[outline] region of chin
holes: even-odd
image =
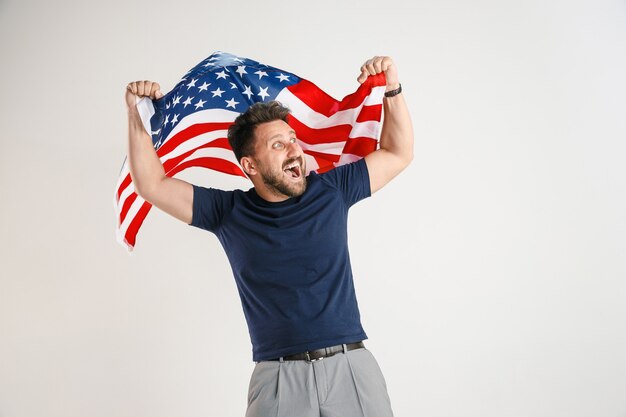
[[[292,173],[289,173],[284,170],[280,173],[276,172],[272,173],[261,172],[261,179],[268,190],[277,196],[290,198],[301,196],[306,191],[307,183],[306,177],[303,174],[304,170],[302,169],[297,172],[297,177],[294,177]]]
[[[306,179],[302,178],[300,182],[289,187],[289,194],[285,194],[291,197],[297,197],[303,194],[306,190]]]
[[[306,182],[306,178],[302,177],[299,181],[294,183],[293,180],[289,179],[279,184],[267,184],[269,185],[281,194],[291,198],[301,196],[306,190],[307,183]]]

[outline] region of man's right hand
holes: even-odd
[[[136,97],[148,97],[152,99],[158,99],[163,97],[158,83],[149,81],[136,81],[128,84],[126,90],[126,103],[128,107],[129,127],[129,168],[136,192],[144,199],[165,212],[189,224],[192,220],[193,202],[193,189],[192,185],[184,181],[166,176],[162,165],[154,148],[150,137],[143,126],[139,113],[136,109]]]
[[[127,85],[126,94],[126,103],[129,109],[134,108],[136,104],[136,98],[147,97],[154,99],[158,99],[164,96],[160,90],[160,86],[158,83],[146,80],[144,81],[136,81],[132,82]]]

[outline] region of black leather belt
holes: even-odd
[[[337,345],[328,347],[305,352],[282,357],[283,360],[287,361],[300,360],[304,360],[308,362],[312,362],[323,359],[323,358],[332,356],[339,352],[343,352],[343,345]],[[346,351],[348,351],[360,348],[365,348],[364,344],[361,340],[360,342],[346,344]],[[275,359],[269,359],[272,361],[279,361],[280,357]]]

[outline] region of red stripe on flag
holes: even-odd
[[[320,173],[327,171],[329,166],[339,162],[341,155],[350,154],[360,157],[364,157],[376,150],[377,144],[376,140],[368,138],[355,138],[348,141],[340,155],[309,150],[304,150],[304,153],[313,157],[316,161],[319,167],[316,171]]]
[[[307,126],[294,117],[290,117],[289,125],[295,129],[298,138],[304,142],[311,145],[340,142],[345,142],[344,148],[342,153],[348,153],[361,156],[365,156],[376,149],[377,140],[375,138],[365,137],[349,138],[348,136],[352,129],[352,125],[341,125],[330,128],[314,129]],[[310,153],[307,149],[305,152]]]
[[[340,157],[340,155],[336,155],[332,154],[307,150],[305,153],[314,157],[318,161],[318,165],[320,165],[320,167],[327,165],[329,163],[334,163],[339,161]]]
[[[295,117],[295,116],[291,115],[289,117],[289,125],[295,130],[297,138],[308,144],[320,144],[336,142],[346,141],[352,129],[351,125],[347,124],[324,128],[319,129],[310,127],[301,122]]]
[[[173,175],[185,169],[192,167],[202,167],[233,175],[245,176],[239,166],[234,164],[231,162],[220,158],[210,157],[202,157],[187,161],[174,168],[167,176]]]
[[[312,83],[306,80],[302,80],[298,83],[286,88],[309,107],[315,111],[329,117],[338,111],[355,108],[361,105],[367,96],[371,95],[371,88],[378,86],[384,86],[386,83],[384,73],[381,73],[374,76],[370,76],[357,90],[356,92],[347,96],[340,102],[331,97]]]
[[[123,181],[121,182],[116,194],[116,198],[118,202],[120,198],[123,191],[124,190],[129,186],[132,181],[130,174],[127,174]]]
[[[138,194],[134,192],[131,194],[125,199],[121,209],[119,219],[119,223],[121,224],[123,223],[125,219],[127,214],[137,198]]]
[[[137,232],[151,208],[152,206],[149,202],[144,202],[139,210],[129,225],[124,236],[126,244],[133,248],[135,244],[136,236]]]
[[[357,124],[358,123],[369,121],[379,121],[381,117],[382,113],[382,105],[374,105],[372,106],[363,106],[356,120]]]
[[[318,174],[323,174],[321,173],[327,172],[335,168],[335,165],[331,163],[320,167],[317,171]]]
[[[200,123],[192,125],[177,133],[169,139],[165,141],[161,147],[157,151],[158,156],[161,157],[169,153],[186,141],[193,138],[206,133],[217,130],[226,130],[233,122],[225,122],[223,123]],[[230,150],[227,140],[226,144]]]
[[[175,169],[178,164],[191,155],[197,150],[207,148],[212,148],[214,147],[227,149],[232,151],[228,143],[226,138],[219,138],[211,142],[204,144],[203,145],[190,150],[176,157],[164,162],[163,166],[167,176],[172,177],[171,170]],[[245,175],[240,169],[239,172],[233,172],[229,171],[228,173],[245,177]]]
[[[372,138],[364,137],[358,138],[352,138],[347,141],[343,149],[342,154],[350,154],[362,157],[366,156],[370,153],[376,150],[378,141]]]

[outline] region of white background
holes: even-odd
[[[504,1],[486,0],[258,2],[199,1],[58,1],[0,0],[0,417],[243,416],[252,365],[249,336],[228,262],[215,237],[153,210],[146,221],[132,256],[114,241],[113,191],[126,150],[126,116],[123,97],[125,83],[138,79],[158,80],[167,92],[186,71],[217,49],[246,56],[304,76],[338,99],[355,90],[359,65],[370,56],[385,54],[395,58],[415,127],[415,159],[411,166],[381,192],[352,208],[349,234],[357,293],[369,346],[384,371],[396,416],[529,417],[626,416],[626,4],[622,1]],[[202,185],[249,188],[249,182],[196,170],[185,177]]]

